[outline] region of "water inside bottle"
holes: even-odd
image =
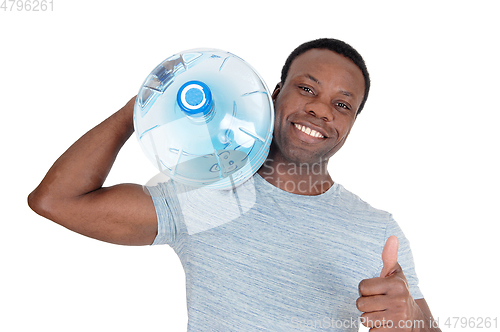
[[[145,81],[137,97],[134,115],[134,122],[141,147],[158,169],[173,179],[192,186],[206,186],[217,189],[228,189],[242,183],[256,172],[268,155],[274,121],[273,106],[269,91],[260,76],[245,61],[230,53],[217,50],[193,50],[174,55],[155,68]],[[192,104],[185,104],[185,94],[180,105],[178,99],[182,86],[193,81],[202,83],[194,87],[202,92],[194,95]],[[190,109],[196,107],[196,100],[204,101],[205,95],[212,97],[210,105],[202,112],[195,112]],[[209,91],[204,91],[200,86],[207,86]]]

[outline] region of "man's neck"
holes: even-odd
[[[327,161],[310,164],[293,162],[287,160],[279,155],[271,153],[268,157],[265,162],[259,170],[258,174],[271,184],[280,189],[295,194],[312,196],[313,195],[319,195],[327,191],[333,185],[333,181],[328,172],[327,167]]]

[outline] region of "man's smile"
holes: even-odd
[[[303,125],[298,124],[294,124],[296,128],[309,135],[318,138],[324,138],[324,136],[315,130]]]
[[[307,143],[313,144],[322,142],[327,138],[324,133],[320,132],[320,129],[313,129],[312,127],[302,123],[292,123],[294,128],[293,130],[300,140]]]

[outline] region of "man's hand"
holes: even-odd
[[[359,285],[360,296],[357,301],[357,308],[364,313],[361,316],[361,322],[373,332],[397,330],[398,331],[426,331],[422,324],[428,325],[429,323],[424,316],[418,305],[411,296],[406,278],[397,260],[399,242],[397,236],[391,236],[388,239],[383,250],[382,255],[383,266],[380,277],[362,280]]]

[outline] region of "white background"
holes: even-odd
[[[57,157],[84,133],[120,108],[134,95],[149,72],[166,57],[188,48],[207,47],[227,50],[242,57],[260,72],[271,90],[279,80],[281,67],[289,53],[302,42],[321,37],[334,37],[352,44],[364,57],[373,80],[370,96],[344,148],[330,162],[332,178],[377,208],[392,212],[411,242],[422,290],[441,327],[448,317],[499,317],[498,263],[499,179],[500,108],[498,104],[500,65],[498,9],[495,1],[322,1],[158,1],[55,1],[52,12],[0,11],[0,70],[2,173],[0,248],[0,331],[184,331],[186,323],[184,276],[179,259],[169,247],[124,247],[99,242],[71,232],[33,213],[26,204],[27,194],[36,187]],[[105,185],[127,182],[144,184],[157,173],[142,152],[134,135],[124,146]]]

